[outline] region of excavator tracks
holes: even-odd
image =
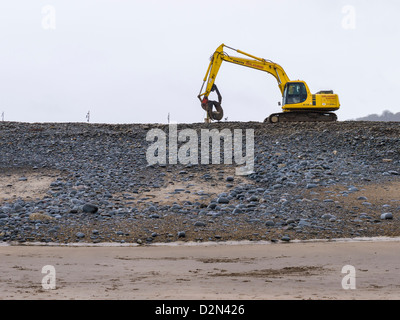
[[[330,122],[337,121],[337,117],[336,113],[326,112],[300,111],[302,112],[288,112],[276,113],[272,114],[264,120],[264,123],[273,123],[294,122]]]

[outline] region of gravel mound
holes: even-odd
[[[121,242],[145,244],[159,242],[196,241],[259,240],[279,241],[386,236],[400,236],[400,127],[399,123],[381,122],[293,123],[273,125],[255,122],[235,122],[179,124],[178,130],[195,129],[199,137],[202,129],[243,129],[254,129],[254,173],[247,176],[235,176],[236,164],[185,164],[147,165],[146,152],[152,143],[145,140],[149,130],[156,128],[168,133],[169,125],[155,124],[130,124],[123,125],[72,123],[28,123],[0,122],[0,241],[69,243],[74,242]],[[35,181],[46,182],[47,187],[41,194],[35,188]]]

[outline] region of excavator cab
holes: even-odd
[[[293,104],[302,103],[307,100],[307,96],[308,96],[306,87],[304,83],[302,82],[288,82],[285,87],[283,95],[283,105],[289,104]]]

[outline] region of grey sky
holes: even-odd
[[[171,120],[181,122],[202,122],[205,115],[197,98],[211,55],[221,43],[279,63],[292,80],[305,80],[313,92],[330,88],[340,95],[341,108],[337,113],[340,121],[389,110],[399,113],[400,105],[397,94],[400,90],[399,65],[400,2],[393,0],[374,1],[370,0],[331,1],[311,0],[226,1],[154,0],[2,0],[0,5],[0,113],[4,111],[5,120],[35,122],[83,122],[89,109],[92,123],[166,123],[169,112]],[[221,66],[216,82],[222,94],[225,116],[231,121],[261,121],[271,113],[282,110],[276,103],[282,99],[276,81],[273,77],[262,72],[226,63]],[[348,14],[342,10],[348,5],[355,11],[354,29],[347,29]],[[49,5],[55,12],[46,11]]]

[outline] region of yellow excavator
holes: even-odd
[[[215,80],[223,60],[224,61],[266,72],[275,77],[282,95],[282,108],[283,112],[272,114],[263,121],[272,123],[285,122],[296,122],[337,121],[337,115],[331,111],[337,111],[340,107],[338,95],[331,90],[320,91],[312,95],[305,81],[291,81],[282,67],[278,64],[266,59],[256,57],[252,55],[225,45],[221,44],[210,58],[210,62],[198,97],[200,99],[203,109],[207,111],[206,123],[212,120],[222,120],[223,112],[221,105],[222,98],[215,84]],[[229,56],[223,49],[228,48],[249,58]],[[211,92],[217,90],[219,101],[210,101],[208,98]],[[202,93],[205,83],[206,85],[205,91]],[[212,111],[213,107],[218,110]]]

